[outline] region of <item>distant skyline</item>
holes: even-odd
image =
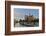
[[[39,9],[32,9],[20,8],[14,8],[14,17],[17,18],[15,19],[19,21],[21,18],[22,20],[26,18],[24,18],[26,14],[27,15],[29,16],[29,12],[31,16],[32,15],[37,18],[39,18]]]

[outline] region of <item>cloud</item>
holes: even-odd
[[[14,13],[15,18],[16,16],[21,17],[26,16],[22,13],[16,13],[18,12]]]
[[[19,21],[21,18],[23,20],[25,16],[24,14],[20,13],[16,13],[18,12],[14,13],[14,18]]]

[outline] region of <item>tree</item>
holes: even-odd
[[[19,22],[22,22],[21,18]]]
[[[39,19],[38,18],[33,21],[35,22],[39,22]]]

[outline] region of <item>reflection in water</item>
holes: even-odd
[[[32,24],[28,24],[24,23],[25,24],[19,23],[15,23],[15,27],[38,27],[39,25],[39,23],[37,22],[34,24],[30,23]]]

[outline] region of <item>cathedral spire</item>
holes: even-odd
[[[29,11],[29,17],[31,15]]]

